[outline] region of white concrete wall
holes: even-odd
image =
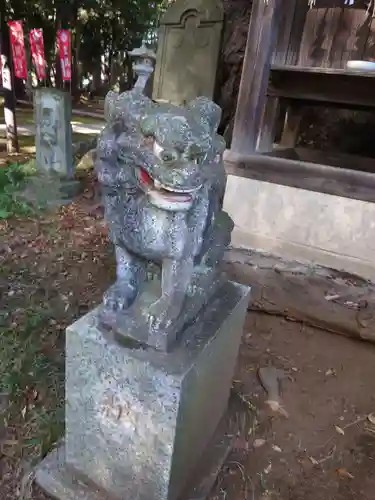
[[[375,281],[375,204],[316,192],[229,175],[224,203],[224,208],[234,220],[235,226],[232,236],[232,247],[247,248],[268,252],[286,259],[311,262],[336,269],[342,269]]]

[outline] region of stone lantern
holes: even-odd
[[[137,79],[134,88],[142,92],[149,97],[151,97],[151,89],[149,93],[148,90],[152,88],[152,85],[148,85],[151,76],[154,71],[156,56],[155,52],[147,47],[143,42],[140,48],[133,49],[132,51],[128,52],[129,56],[134,60],[133,69],[137,76]]]

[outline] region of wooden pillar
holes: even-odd
[[[271,59],[276,43],[282,0],[253,0],[252,12],[248,32],[247,42],[243,64],[242,74],[237,104],[231,148],[231,152],[243,155],[255,153],[258,134],[260,128],[270,72]]]
[[[300,124],[302,119],[303,113],[303,108],[302,104],[290,102],[287,109],[285,119],[284,126],[280,142],[280,145],[289,148],[295,148],[299,136]]]
[[[263,116],[260,130],[258,136],[257,146],[257,150],[259,153],[263,153],[272,151],[276,133],[276,127],[280,108],[279,97],[268,96],[264,108]]]

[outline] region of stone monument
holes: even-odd
[[[30,179],[25,191],[24,196],[33,202],[48,205],[60,205],[68,202],[78,191],[79,183],[74,180],[74,170],[72,148],[71,109],[71,96],[66,92],[52,88],[37,88],[34,94],[34,107],[36,132],[35,137],[37,175]]]
[[[36,144],[36,161],[38,166],[45,174],[53,173],[67,179],[72,179],[74,175],[72,148],[71,117],[71,98],[70,94],[54,88],[36,88],[34,95],[34,101],[36,134],[35,138]]]
[[[230,447],[231,439],[224,431],[230,390],[249,298],[249,288],[227,280],[219,268],[225,248],[230,240],[233,222],[222,208],[226,179],[222,156],[226,144],[216,131],[220,118],[220,108],[206,97],[197,98],[183,107],[155,103],[141,92],[145,81],[130,91],[119,95],[111,91],[106,97],[105,108],[106,125],[98,141],[95,164],[102,190],[110,236],[115,247],[117,266],[117,281],[105,292],[102,304],[68,328],[66,334],[66,432],[64,444],[44,460],[37,471],[36,479],[47,492],[61,500],[103,500],[107,499],[174,500],[205,497]]]
[[[171,102],[178,105],[182,105],[199,96],[205,96],[212,99],[214,94],[216,75],[224,16],[222,2],[218,0],[176,0],[168,9],[161,20],[153,89],[153,100]]]

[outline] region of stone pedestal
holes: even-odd
[[[118,343],[112,335],[98,326],[97,310],[88,314],[67,329],[66,348],[66,433],[64,445],[45,459],[37,472],[37,482],[49,493],[62,500],[100,500],[109,499],[172,500],[203,497],[201,491],[198,495],[196,469],[207,469],[209,448],[214,447],[212,454],[217,460],[229,449],[219,425],[225,416],[249,298],[249,288],[228,281],[213,297],[194,322],[186,329],[179,345],[171,352],[165,353],[130,342],[128,346]]]
[[[81,190],[81,185],[79,181],[72,179],[65,179],[54,173],[37,173],[37,175],[31,176],[28,180],[20,196],[34,206],[43,209],[54,209],[72,202],[73,198],[78,195]]]

